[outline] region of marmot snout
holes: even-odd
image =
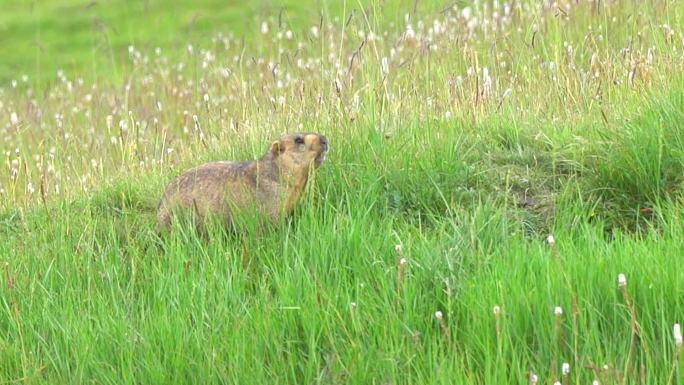
[[[183,212],[194,214],[198,228],[202,231],[206,220],[209,216],[217,216],[222,223],[229,227],[235,225],[233,220],[237,210],[255,209],[273,222],[291,213],[298,201],[306,185],[311,171],[316,170],[325,160],[328,149],[328,142],[325,136],[314,133],[296,133],[283,136],[271,143],[267,151],[260,159],[240,162],[234,161],[222,161],[207,163],[185,172],[168,185],[159,206],[157,218],[157,232],[164,230],[171,224],[172,216]]]

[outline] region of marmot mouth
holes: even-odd
[[[315,164],[317,167],[321,165],[326,159],[326,152],[321,152],[315,159]]]

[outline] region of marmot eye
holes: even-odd
[[[304,144],[304,140],[303,138],[298,136],[298,137],[295,138],[295,143],[298,144]]]

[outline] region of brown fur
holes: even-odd
[[[267,152],[260,159],[242,162],[230,161],[222,161],[207,163],[185,172],[168,185],[159,206],[157,218],[157,232],[169,229],[173,215],[184,212],[195,213],[198,230],[204,230],[205,221],[211,216],[217,217],[224,224],[229,227],[234,226],[237,210],[256,209],[256,215],[264,215],[274,223],[292,212],[306,186],[310,172],[318,168],[325,159],[328,148],[327,140],[324,136],[313,133],[297,133],[283,136],[272,143]]]

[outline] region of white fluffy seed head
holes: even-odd
[[[558,306],[554,308],[554,314],[558,316],[559,316],[563,314],[563,311],[561,307],[559,306]]]
[[[627,283],[626,280],[626,278],[624,274],[619,274],[618,277],[618,287],[625,287]]]
[[[381,60],[381,65],[383,74],[386,75],[389,73],[389,66],[388,59],[387,57],[383,57]]]
[[[676,323],[673,327],[673,336],[675,341],[675,345],[679,347],[680,346],[682,345],[683,341],[683,339],[680,324]]]
[[[568,362],[562,364],[562,374],[566,376],[569,375],[570,371],[570,366]]]
[[[548,235],[547,239],[547,243],[551,246],[555,245],[555,240],[554,236],[550,234],[551,235]]]

